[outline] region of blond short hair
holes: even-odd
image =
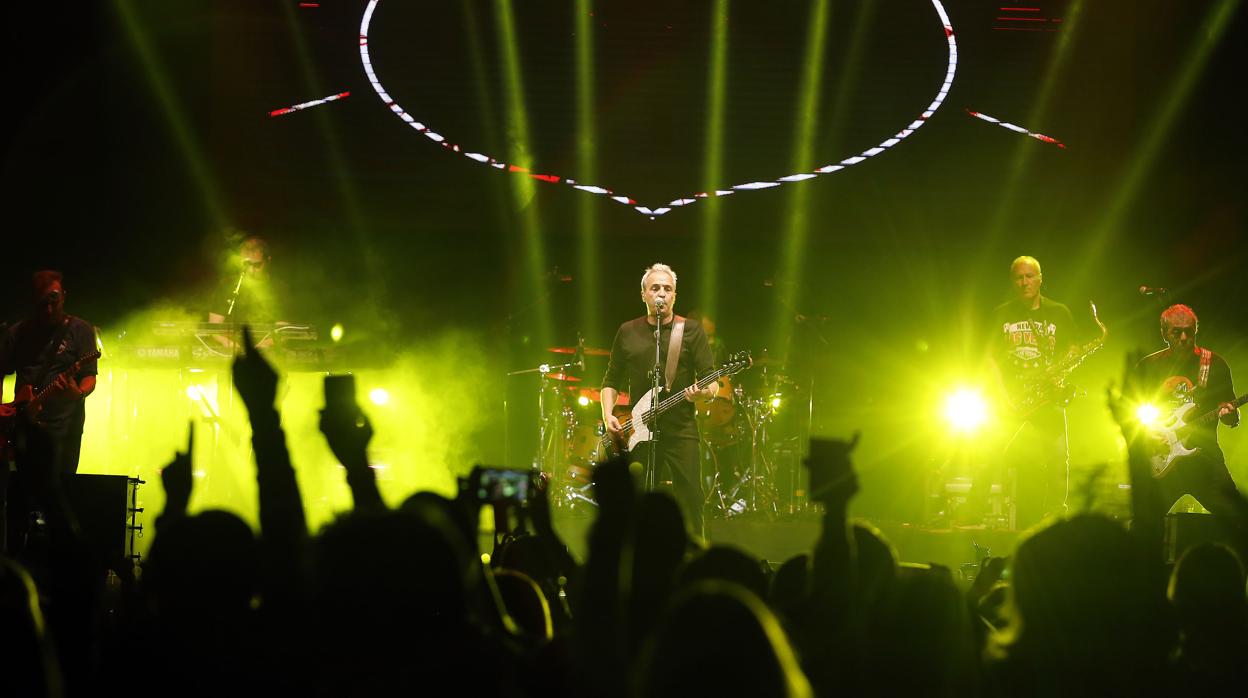
[[[677,284],[677,276],[670,266],[662,263],[656,263],[645,269],[640,282],[641,291],[645,292],[648,277],[654,272],[665,272],[671,276],[673,283],[673,289]]]
[[[1017,265],[1023,263],[1028,264],[1034,267],[1038,275],[1042,276],[1043,273],[1040,262],[1036,258],[1029,255],[1022,255],[1012,260],[1010,267],[1011,272]]]

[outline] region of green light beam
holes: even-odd
[[[706,128],[705,157],[703,175],[704,188],[708,195],[702,229],[701,271],[702,275],[699,303],[707,316],[717,321],[718,276],[720,249],[720,202],[714,193],[723,180],[723,131],[727,60],[729,0],[716,0],[712,20],[713,24],[708,81],[708,118]]]
[[[1086,261],[1075,280],[1079,285],[1094,271],[1100,268],[1099,255],[1114,236],[1118,234],[1121,223],[1133,204],[1146,175],[1150,172],[1178,117],[1203,71],[1212,50],[1219,42],[1238,6],[1240,0],[1222,0],[1212,7],[1182,68],[1163,100],[1162,107],[1153,118],[1142,145],[1137,149],[1108,205],[1102,218],[1088,237],[1082,257]]]
[[[792,330],[795,307],[804,281],[804,255],[809,228],[808,211],[809,190],[805,183],[797,183],[791,192],[786,228],[783,236],[784,246],[781,276],[778,280],[778,296],[781,307],[777,313],[771,348],[785,347]],[[799,107],[796,118],[792,171],[799,172],[811,166],[813,151],[815,128],[819,111],[829,10],[827,0],[818,0],[812,8],[807,39],[806,58]]]
[[[597,181],[597,175],[594,73],[594,50],[591,0],[577,0],[576,8],[577,100],[577,135],[579,180],[592,183]],[[598,287],[599,279],[598,202],[590,197],[581,197],[579,204],[579,274],[581,285],[580,310],[580,328],[583,333],[597,331],[600,314]]]
[[[204,205],[216,228],[225,227],[228,219],[223,200],[207,161],[194,135],[156,53],[137,14],[129,0],[118,0],[117,6],[128,37],[138,53],[151,88],[164,114],[191,176],[201,193]]]
[[[380,259],[370,243],[368,232],[369,227],[359,204],[359,198],[349,173],[351,169],[340,143],[337,131],[332,125],[330,111],[326,109],[316,109],[313,116],[324,141],[326,158],[330,161],[339,197],[367,273],[365,285],[374,302],[365,307],[379,307],[377,300],[383,297],[384,291],[381,287]],[[321,94],[325,91],[314,69],[312,60],[293,4],[283,3],[284,16],[291,39],[294,55],[299,66],[303,85],[308,94]]]
[[[1074,42],[1081,24],[1083,0],[1074,0],[1067,9],[1056,46],[1052,54],[1039,90],[1026,121],[1022,123],[1039,131],[1045,131],[1054,89],[1060,82],[1060,77],[1068,64]],[[1022,178],[1039,144],[1030,139],[1022,138],[1014,147],[1015,153],[993,217],[989,225],[989,240],[999,239],[1008,224],[1018,198]],[[990,258],[996,256],[995,245],[983,245],[980,260],[980,266],[988,264]]]
[[[506,88],[507,113],[506,136],[509,162],[528,170],[532,165],[532,160],[517,37],[515,31],[511,0],[496,0],[496,19],[499,42],[502,48],[503,70]],[[541,237],[534,198],[536,191],[533,179],[522,175],[511,176],[511,188],[514,204],[521,214],[521,231],[524,238],[527,275],[533,279],[545,278],[546,266],[544,245]],[[547,297],[543,295],[536,306],[539,346],[549,346],[553,335],[549,303]]]

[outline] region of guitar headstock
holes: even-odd
[[[740,372],[748,368],[752,365],[752,358],[749,350],[742,350],[731,355],[721,366],[722,375],[732,375]]]

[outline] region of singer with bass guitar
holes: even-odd
[[[95,389],[97,372],[95,331],[90,323],[64,312],[66,294],[62,286],[62,274],[55,271],[39,271],[32,276],[32,308],[29,317],[8,328],[0,342],[0,391],[5,376],[12,373],[16,376],[15,394],[19,399],[0,407],[0,420],[8,433],[20,410],[26,410],[26,416],[48,431],[53,440],[55,465],[58,473],[73,474],[78,466],[85,415],[85,400]],[[22,395],[39,395],[37,400],[23,401]]]
[[[674,313],[677,275],[668,265],[656,263],[645,270],[641,280],[641,299],[646,309],[646,315],[624,322],[616,333],[601,390],[602,417],[609,434],[618,440],[623,438],[621,421],[613,412],[621,391],[628,391],[634,401],[653,390],[657,364],[660,397],[683,390],[684,401],[674,408],[665,410],[657,419],[657,440],[639,442],[630,453],[630,459],[644,464],[653,460],[660,480],[670,475],[675,495],[690,531],[701,534],[703,497],[700,476],[699,440],[694,411],[694,400],[714,398],[719,388],[718,381],[712,380],[699,387],[697,379],[711,373],[714,368],[710,346],[702,326],[698,321],[685,319]]]
[[[1159,412],[1146,437],[1152,450],[1152,473],[1157,479],[1161,496],[1157,511],[1136,514],[1162,517],[1183,494],[1191,494],[1210,512],[1236,526],[1241,534],[1248,533],[1248,502],[1238,492],[1226,465],[1224,455],[1218,443],[1218,423],[1234,429],[1240,422],[1238,407],[1248,401],[1248,395],[1236,397],[1229,365],[1220,355],[1196,344],[1199,322],[1193,308],[1177,303],[1165,309],[1160,316],[1161,335],[1168,348],[1146,356],[1134,367],[1129,388],[1137,402],[1154,406]]]

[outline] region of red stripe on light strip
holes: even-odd
[[[1048,143],[1056,145],[1062,149],[1066,148],[1065,144],[1054,138],[1041,133],[1033,132],[1025,128],[1016,125],[979,112],[968,109],[965,111],[971,116],[981,120],[1001,127],[1014,132]]]
[[[350,95],[349,91],[345,91],[324,98],[294,105],[274,110],[267,113],[271,117],[282,116],[302,110],[345,98]]]

